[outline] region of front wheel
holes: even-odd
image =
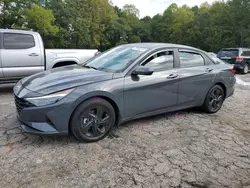
[[[225,93],[222,87],[218,85],[214,85],[209,91],[206,97],[205,101],[203,105],[204,110],[209,113],[217,113],[215,112],[219,111],[223,104],[225,97]]]
[[[100,98],[95,98],[86,101],[81,104],[77,108],[73,114],[71,121],[70,128],[71,126],[71,131],[76,138],[81,141],[90,142],[94,142],[102,139],[107,136],[110,131],[114,125],[116,116],[115,117],[115,112],[111,104],[105,100],[104,100]]]

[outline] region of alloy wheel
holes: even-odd
[[[109,129],[112,123],[112,119],[110,116],[109,109],[103,106],[99,105],[99,106],[92,107],[86,110],[81,116],[81,122],[80,129],[82,133],[83,134],[88,137],[91,138],[96,138],[101,136],[105,134]]]
[[[221,108],[221,107],[223,103],[224,98],[223,97],[223,91],[219,88],[215,88],[211,91],[209,101],[209,107],[212,111],[216,111]]]

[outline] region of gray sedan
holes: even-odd
[[[109,50],[89,60],[81,65],[77,65],[59,68],[33,75],[25,78],[18,82],[14,88],[15,101],[19,119],[22,123],[23,130],[30,133],[44,135],[66,135],[71,132],[77,139],[82,141],[93,142],[101,139],[108,135],[113,126],[129,120],[155,115],[188,108],[200,106],[208,113],[216,113],[221,107],[225,99],[234,93],[235,77],[233,69],[223,62],[214,60],[205,52],[195,48],[181,45],[157,43],[139,43],[119,46]]]

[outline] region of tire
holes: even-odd
[[[225,93],[222,87],[218,85],[214,85],[209,91],[207,95],[203,105],[203,109],[208,113],[215,113],[219,111],[222,106],[225,99]]]
[[[243,71],[243,74],[247,74],[249,71],[249,65],[246,63],[245,63]]]
[[[95,142],[104,138],[107,136],[113,127],[115,123],[116,117],[114,109],[111,104],[107,101],[103,99],[99,98],[93,98],[95,99],[90,99],[84,102],[77,107],[72,116],[70,124],[70,128],[72,133],[79,141],[90,142]]]

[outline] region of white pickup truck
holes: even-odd
[[[31,75],[35,73],[54,68],[74,64],[80,64],[84,62],[98,54],[98,50],[94,49],[85,49],[81,50],[71,49],[44,49],[43,41],[39,33],[31,31],[18,30],[6,29],[0,29],[0,83],[8,83],[15,82],[24,77]]]

